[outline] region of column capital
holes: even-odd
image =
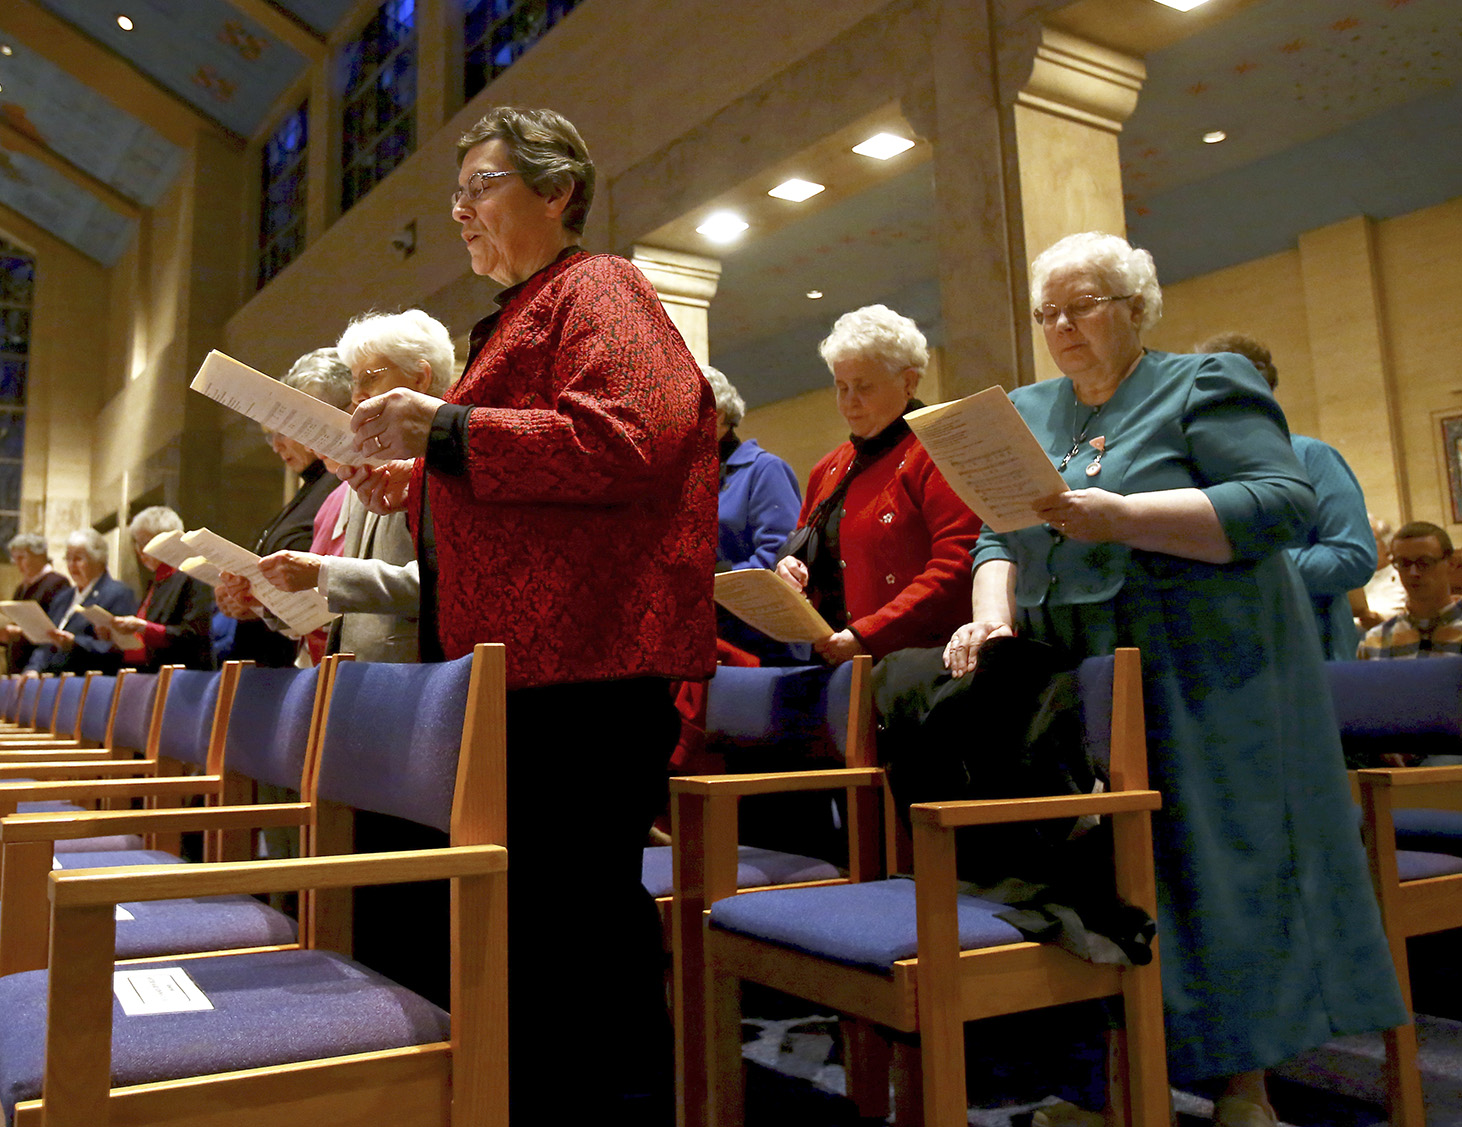
[[[662,300],[706,309],[716,293],[722,268],[719,260],[695,254],[658,247],[637,244],[632,247],[631,260],[649,279]]]
[[[1029,80],[1016,96],[1017,103],[1116,134],[1135,108],[1146,73],[1145,66],[1140,60],[1053,28],[1044,27],[1035,51]]]

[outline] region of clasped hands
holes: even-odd
[[[413,461],[425,454],[433,420],[443,400],[401,387],[363,401],[352,414],[351,425],[354,446],[362,455],[392,459],[383,466],[340,466],[336,475],[352,487],[367,510],[380,514],[404,510]]]

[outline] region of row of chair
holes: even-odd
[[[793,739],[842,753],[842,769],[674,780],[674,877],[668,901],[674,951],[680,1122],[739,1122],[741,1073],[736,994],[740,981],[757,981],[847,1014],[849,1091],[866,1115],[885,1112],[891,1066],[900,1122],[964,1123],[964,1021],[1090,997],[1115,996],[1123,1002],[1128,1039],[1116,1045],[1111,1101],[1122,1122],[1159,1124],[1168,1114],[1157,964],[1123,969],[1087,964],[1052,946],[1026,942],[992,915],[997,907],[955,893],[952,831],[964,825],[1091,814],[1113,817],[1119,892],[1150,911],[1154,900],[1148,820],[1159,798],[1147,788],[1140,679],[1135,652],[1085,663],[1079,674],[1088,752],[1109,757],[1110,787],[1105,795],[922,805],[914,809],[914,882],[881,880],[891,823],[884,779],[872,760],[867,661],[854,662],[830,675],[723,670],[713,684],[711,724],[733,748],[765,738],[768,717],[805,719]],[[239,825],[303,818],[307,857],[328,853],[329,803],[380,810],[378,777],[383,773],[399,796],[427,779],[398,780],[382,734],[401,732],[399,707],[332,756],[331,736],[379,699],[354,697],[348,706],[334,694],[374,667],[346,663],[293,700],[266,707],[277,729],[303,730],[308,765],[296,808],[238,807],[218,785],[221,767],[205,755],[196,784],[218,810],[27,815],[0,822],[0,849],[49,833],[120,832],[166,824],[171,830]],[[1458,799],[1459,769],[1360,772],[1369,847],[1384,917],[1405,986],[1404,935],[1456,925],[1462,860],[1417,862],[1418,850],[1396,849],[1393,807]],[[847,877],[737,848],[736,809],[741,797],[788,789],[843,789],[848,795],[851,871]],[[53,1009],[57,952],[72,952],[68,909],[91,908],[90,931],[111,931],[118,954],[125,925],[101,916],[118,900],[132,909],[196,891],[207,875],[199,866],[183,879],[153,857],[147,870],[59,872],[48,878],[56,922],[52,964]],[[1392,729],[1407,735],[1462,726],[1462,694],[1453,669],[1449,709],[1441,673],[1428,720],[1397,708],[1397,700],[1418,700],[1412,662],[1408,692],[1355,664],[1331,672],[1344,729],[1353,739]],[[191,743],[230,758],[219,716],[242,742],[247,724],[231,700],[263,700],[268,694],[219,687],[208,740],[199,739],[209,682],[166,674],[142,763]],[[95,1085],[77,1103],[91,1119],[113,1098],[119,1107],[215,1098],[217,1079],[140,1082],[120,1067],[112,1098]],[[1388,1071],[1394,1124],[1423,1124],[1413,1029],[1388,1033]],[[233,959],[317,952],[332,933],[326,904],[305,896],[299,939]],[[463,751],[501,730],[501,695],[480,689],[461,717]],[[275,1108],[316,1091],[317,1069],[302,1083],[271,1079],[239,1084]],[[453,846],[482,844],[501,823],[500,780],[490,787],[479,832],[453,835]],[[371,1105],[349,1069],[337,1073],[344,1090],[320,1096],[357,1108]],[[234,892],[257,867],[224,865],[217,886]],[[10,1038],[0,1030],[0,1102],[10,1090]],[[441,1103],[420,1122],[495,1122],[456,1118],[455,1104]],[[286,885],[307,862],[275,863],[273,887]],[[456,711],[448,708],[435,740],[450,745]],[[228,978],[239,964],[188,959]],[[27,1125],[38,1104],[19,1101],[14,1122]],[[438,676],[437,667],[388,667],[419,678]],[[780,876],[798,887],[755,890]],[[47,1062],[47,1109],[58,1092]],[[89,958],[109,947],[90,935]],[[93,989],[100,971],[93,965],[85,977]],[[370,771],[349,756],[367,753]],[[647,873],[664,860],[647,857]],[[343,764],[337,776],[321,765]]]
[[[501,647],[482,646],[471,658],[435,666],[387,666],[335,661],[320,671],[229,669],[218,675],[169,670],[159,676],[146,755],[130,764],[138,776],[96,782],[97,792],[169,802],[201,796],[207,807],[16,814],[0,820],[0,898],[29,881],[31,859],[44,851],[50,937],[47,967],[0,976],[0,1107],[15,1126],[200,1121],[222,1124],[304,1121],[498,1125],[506,1118],[504,821],[503,666]],[[330,916],[332,895],[352,885],[452,878],[454,980],[449,1014],[326,947],[349,932]],[[184,864],[160,851],[111,850],[51,859],[56,840],[131,834],[211,833],[215,858],[225,852],[224,833],[282,824],[300,826],[303,855],[297,859]],[[447,849],[352,856],[338,853],[330,812],[351,807],[422,821],[451,835]],[[113,972],[183,970],[213,1008],[164,1016],[127,1014],[113,999]],[[300,925],[258,942],[229,933],[241,911],[257,919],[271,911],[250,894],[288,891],[301,893]],[[301,789],[300,803],[237,804],[229,790],[246,769],[261,781],[287,782]],[[43,782],[2,786],[81,798],[83,784]],[[0,943],[37,922],[6,909],[0,917]],[[177,779],[153,767],[177,756],[205,774]],[[173,947],[165,960],[120,957],[157,942]]]

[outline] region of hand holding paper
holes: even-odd
[[[98,636],[109,639],[114,647],[123,651],[139,649],[144,645],[140,636],[118,631],[114,628],[116,617],[104,608],[93,604],[78,607],[78,612],[91,623]]]
[[[772,570],[752,568],[718,574],[714,581],[714,595],[716,602],[771,638],[784,643],[822,641],[835,633],[802,593],[795,590]]]
[[[23,601],[0,601],[0,610],[20,628],[26,640],[35,645],[49,645],[54,643],[51,633],[56,627],[39,603],[33,600]]]
[[[313,590],[290,593],[273,586],[261,573],[258,566],[260,557],[206,528],[187,532],[182,538],[184,543],[220,570],[241,576],[248,580],[253,596],[298,635],[307,634],[323,626],[337,616],[330,612],[324,598]]]

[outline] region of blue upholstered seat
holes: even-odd
[[[449,1037],[449,1018],[442,1010],[355,963],[326,951],[285,951],[134,965],[182,967],[216,1008],[208,1011],[127,1017],[113,1001],[113,1084],[120,1086],[444,1041]],[[47,975],[42,970],[0,978],[0,1103],[8,1121],[16,1102],[40,1096],[43,1065]]]
[[[810,857],[747,846],[739,846],[737,862],[737,888],[748,888],[781,885],[838,878],[841,874],[837,868],[828,862]],[[673,890],[673,848],[668,846],[645,848],[642,863],[642,884],[654,897],[669,896]]]
[[[91,675],[82,711],[80,726],[80,735],[83,742],[91,746],[98,747],[104,743],[118,680],[114,675]]]
[[[752,753],[786,758],[803,765],[810,758],[843,756],[851,682],[851,666],[845,662],[839,666],[749,667],[719,666],[707,689],[706,750],[726,755],[728,764],[734,768],[737,754]]]
[[[1392,812],[1398,849],[1450,854],[1462,857],[1462,811],[1442,809],[1402,809]]]
[[[1454,874],[1462,873],[1462,857],[1441,853],[1432,853],[1397,849],[1396,854],[1398,871],[1401,881],[1409,881]]]
[[[890,974],[895,961],[915,957],[917,946],[914,881],[903,878],[789,890],[774,889],[718,900],[710,910],[710,926],[760,939],[846,965]],[[961,949],[970,950],[1023,941],[1020,931],[995,917],[996,912],[1008,910],[1008,906],[962,894],[957,899]]]

